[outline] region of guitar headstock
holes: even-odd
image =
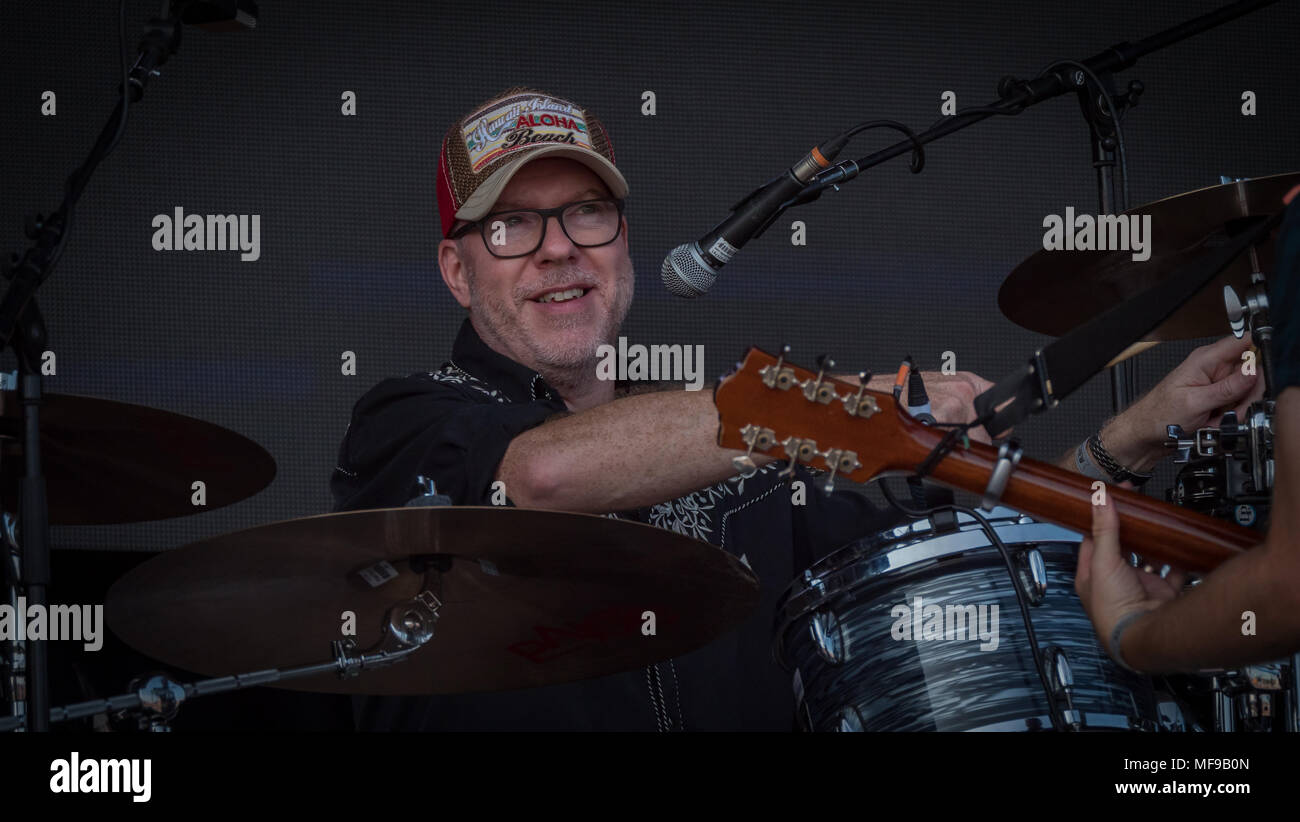
[[[825,367],[815,372],[786,361],[786,352],[776,357],[758,348],[751,348],[737,370],[721,380],[713,396],[720,418],[719,446],[745,451],[747,456],[735,458],[736,469],[746,475],[756,467],[749,455],[758,453],[830,471],[827,484],[838,474],[862,483],[886,470],[913,466],[929,452],[929,446],[919,442],[917,429],[925,429],[901,411],[892,396],[829,376]]]

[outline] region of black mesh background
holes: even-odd
[[[265,2],[257,32],[225,36],[187,29],[181,49],[133,108],[126,135],[88,187],[64,259],[41,295],[60,369],[46,389],[157,406],[225,425],[260,442],[277,460],[280,474],[266,492],[229,508],[161,523],[54,529],[55,547],[151,549],[329,509],[328,479],[353,401],[380,378],[438,366],[463,315],[437,276],[434,178],[438,144],[449,123],[480,100],[514,84],[533,85],[576,100],[606,122],[631,191],[628,214],[639,289],[625,333],[636,341],[705,344],[710,377],[725,372],[748,344],[791,344],[800,363],[830,352],[844,369],[893,369],[907,352],[932,369],[945,349],[956,352],[958,367],[997,379],[1045,340],[1001,318],[994,302],[1001,278],[1041,244],[1043,215],[1098,207],[1086,131],[1073,98],[1062,98],[1017,117],[986,123],[932,145],[925,173],[912,177],[900,157],[784,220],[727,268],[708,297],[690,302],[668,296],[657,279],[660,262],[670,247],[699,237],[742,194],[789,165],[812,144],[856,121],[887,116],[922,129],[938,117],[941,92],[953,90],[960,106],[990,102],[1002,74],[1031,75],[1055,57],[1085,57],[1118,40],[1135,40],[1219,5],[1218,0],[964,3],[583,3]],[[1146,58],[1120,79],[1140,78],[1147,92],[1127,121],[1132,200],[1137,204],[1217,182],[1218,175],[1256,176],[1300,169],[1296,111],[1300,17],[1288,2]],[[56,208],[66,174],[82,160],[115,102],[117,2],[0,4],[3,55],[0,250],[23,249],[22,214]],[[179,206],[188,213],[261,214],[261,259],[242,263],[234,252],[153,251],[151,217]],[[1031,454],[1050,459],[1089,432],[1109,414],[1107,382],[1096,378],[1063,408],[1020,428]],[[1180,360],[1192,343],[1163,346],[1139,359],[1145,386]],[[128,2],[128,49],[159,1]],[[807,222],[808,247],[790,246],[789,221]],[[358,117],[339,115],[344,90],[358,94]],[[895,137],[874,131],[854,145],[862,153]],[[1242,90],[1258,94],[1258,116],[1240,115]],[[358,376],[340,375],[340,353],[357,354]],[[40,116],[44,90],[57,93],[58,115]],[[639,114],[644,90],[657,93],[658,115]]]

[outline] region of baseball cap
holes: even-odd
[[[612,145],[603,124],[583,108],[568,100],[531,88],[512,88],[478,106],[448,130],[441,147],[437,177],[438,210],[444,237],[449,234],[456,220],[475,221],[488,214],[508,182],[525,163],[544,157],[567,157],[583,163],[603,180],[616,199],[627,196],[628,184],[615,165]]]

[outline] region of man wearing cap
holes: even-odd
[[[461,696],[363,699],[358,708],[362,729],[566,729],[570,730],[791,729],[793,718],[790,678],[770,661],[770,621],[780,589],[812,559],[808,545],[837,546],[894,521],[858,495],[809,495],[807,507],[794,506],[774,464],[737,483],[730,452],[716,446],[717,415],[709,391],[634,392],[629,385],[597,379],[597,345],[614,342],[633,297],[633,274],[622,202],[628,191],[603,124],[575,104],[544,92],[515,88],[480,106],[449,129],[440,154],[437,189],[443,234],[438,257],[443,280],[468,313],[447,360],[437,371],[382,382],[357,402],[331,483],[337,511],[401,505],[421,492],[416,477],[425,476],[458,505],[492,505],[493,484],[501,480],[510,505],[602,514],[661,526],[720,545],[745,560],[763,582],[762,605],[741,629],[696,652],[631,673],[524,691]],[[934,402],[955,405],[940,389]]]
[[[449,357],[437,371],[381,382],[356,403],[330,484],[337,510],[398,506],[421,493],[418,477],[430,478],[457,505],[489,505],[502,486],[509,505],[600,514],[643,522],[711,542],[747,562],[761,582],[760,607],[738,630],[693,653],[628,674],[526,691],[466,696],[365,699],[358,714],[362,729],[722,729],[789,730],[793,720],[792,680],[770,660],[771,622],[781,590],[818,556],[896,521],[857,493],[807,493],[805,505],[792,505],[790,487],[767,457],[756,474],[737,482],[732,452],[716,445],[717,415],[710,391],[639,392],[597,377],[597,345],[613,343],[632,300],[634,280],[622,204],[629,187],[616,166],[611,141],[600,121],[570,101],[533,89],[511,89],[476,108],[450,128],[441,146],[436,192],[444,239],[439,246],[439,266],[446,285],[467,313]],[[925,375],[935,417],[948,422],[973,420],[972,399],[990,384],[973,374]],[[1151,426],[1112,427],[1105,442],[1119,463],[1149,455],[1152,445],[1134,432]],[[815,488],[812,471],[796,465],[795,476]],[[885,378],[871,387],[887,390]]]

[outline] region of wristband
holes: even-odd
[[[1105,478],[1101,471],[1093,460],[1086,440],[1078,445],[1075,456],[1076,468],[1081,475],[1094,479],[1104,480]]]
[[[1100,431],[1090,437],[1086,442],[1090,453],[1096,464],[1109,475],[1115,483],[1130,482],[1135,488],[1139,488],[1155,475],[1151,473],[1140,473],[1123,467],[1105,448],[1100,439]]]
[[[1122,655],[1121,645],[1123,632],[1137,620],[1148,613],[1147,611],[1132,611],[1124,616],[1117,622],[1110,635],[1109,644],[1109,651],[1112,658],[1120,667],[1131,673],[1141,675],[1141,673],[1127,664]]]

